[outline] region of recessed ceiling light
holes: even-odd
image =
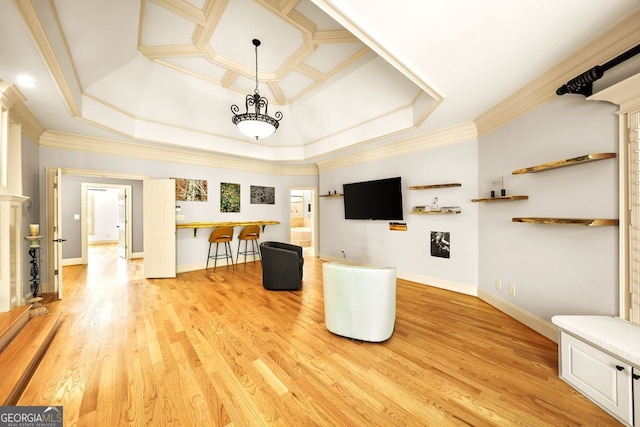
[[[27,75],[19,75],[17,78],[17,84],[24,87],[28,88],[32,88],[37,86],[37,83],[35,79]]]

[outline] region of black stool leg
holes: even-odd
[[[206,269],[208,269],[208,266],[210,258],[211,247],[211,243],[210,242],[208,253],[206,264]]]
[[[218,247],[219,243],[216,243],[216,251],[214,261],[214,274],[217,266],[218,251]]]
[[[231,264],[233,269],[235,269],[235,265],[233,260],[232,251],[230,244],[230,242],[225,242],[225,251],[226,259],[231,259]],[[228,260],[227,262],[227,268],[228,266]]]

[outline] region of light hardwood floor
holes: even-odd
[[[297,292],[275,292],[262,289],[259,262],[235,269],[219,268],[179,274],[177,279],[143,280],[141,260],[123,261],[92,249],[90,265],[64,267],[65,299],[48,304],[51,311],[62,311],[62,325],[18,405],[64,405],[65,426],[182,425],[205,426],[248,426],[267,425],[290,426],[460,426],[518,425],[533,426],[587,425],[607,426],[619,424],[557,377],[557,345],[476,298],[403,281],[397,286],[397,320],[393,336],[386,343],[364,343],[336,336],[324,329],[321,262],[313,258],[306,258],[303,289]]]

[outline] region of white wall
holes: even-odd
[[[512,175],[513,170],[591,153],[618,152],[617,107],[607,103],[589,102],[579,95],[565,95],[481,138],[479,144],[479,186],[481,195],[488,196],[491,180],[504,174],[507,193],[528,195],[530,199],[522,201],[481,203],[479,207],[479,286],[482,291],[547,321],[555,314],[589,314],[618,315],[618,227],[589,227],[512,223],[511,217],[618,218],[618,158],[530,174]],[[508,283],[516,284],[516,295],[512,298],[508,292]],[[502,280],[502,291],[495,289],[495,279]]]
[[[389,231],[389,221],[345,220],[343,198],[326,197],[320,199],[320,257],[326,259],[341,259],[343,250],[347,260],[364,264],[397,267],[399,277],[418,282],[472,294],[476,294],[478,263],[478,206],[469,201],[477,196],[477,141],[472,141],[434,149],[320,172],[320,194],[326,194],[329,189],[335,187],[338,193],[342,193],[342,184],[398,176],[402,178],[404,221],[407,225],[407,231]],[[430,253],[430,231],[447,231],[451,233],[451,255],[449,259],[432,257]],[[415,215],[409,213],[415,205],[429,204],[437,195],[441,206],[460,206],[463,213],[456,215]],[[423,190],[409,190],[409,186],[434,184],[461,183],[463,187]]]

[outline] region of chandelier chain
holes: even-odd
[[[255,94],[259,94],[258,81],[258,47],[259,46],[255,45],[255,57],[256,61],[255,70],[256,70],[255,75],[255,79],[256,85],[254,91]]]

